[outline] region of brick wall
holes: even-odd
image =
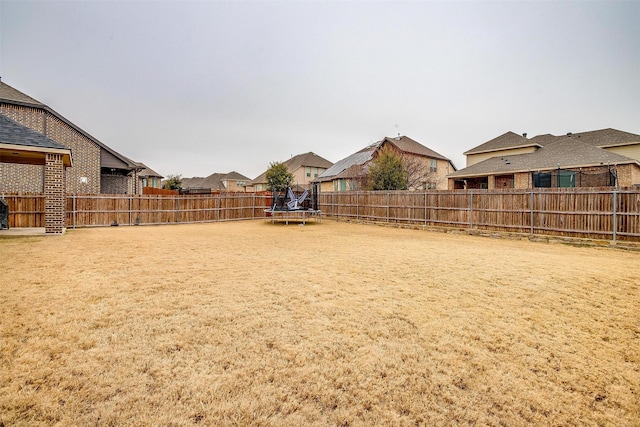
[[[620,165],[616,166],[618,178],[618,186],[623,187],[629,187],[640,184],[640,167],[634,164],[629,164],[625,165]]]
[[[42,109],[0,103],[0,113],[23,125],[43,134],[54,141],[72,149],[73,167],[66,169],[66,193],[89,194],[95,194],[100,193],[100,148],[88,138],[52,114]],[[43,192],[43,166],[36,166],[3,163],[0,175],[0,191],[16,191]]]
[[[66,174],[66,178],[67,192],[71,194],[96,194],[100,193],[100,148],[86,137],[53,115],[47,113],[45,136],[72,149],[73,167],[67,169]],[[87,180],[80,180],[84,177]]]
[[[47,153],[45,161],[44,172],[45,215],[45,232],[49,234],[60,234],[64,232],[65,226],[65,183],[64,185],[65,176],[62,155],[58,154]]]
[[[0,113],[19,123],[40,133],[44,134],[46,113],[43,109],[20,106],[10,104],[0,103]]]
[[[105,174],[101,176],[101,192],[104,194],[127,194],[129,190],[129,179],[127,176],[119,175],[107,175]]]
[[[532,183],[531,174],[530,172],[520,172],[522,173],[518,173],[514,174],[514,188],[519,189],[527,189],[532,187]]]
[[[7,192],[43,193],[44,189],[43,184],[43,166],[39,165],[26,165],[11,163],[0,163],[0,193]]]

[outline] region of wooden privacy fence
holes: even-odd
[[[640,241],[640,188],[580,188],[574,189],[485,190],[369,192],[347,192],[323,193],[319,195],[318,206],[324,216],[329,218],[414,225],[481,229],[506,232],[593,238],[611,240]],[[66,207],[66,223],[68,228],[120,225],[186,223],[257,219],[265,217],[264,209],[270,206],[271,198],[270,194],[220,193],[213,195],[68,195]],[[9,227],[44,227],[44,196],[40,194],[4,194],[10,208]]]
[[[613,240],[640,241],[640,188],[622,189],[602,188],[568,189],[488,190],[469,190],[410,192],[406,191],[342,192],[320,194],[318,203],[323,215],[337,219],[417,225],[483,229],[498,231]]]
[[[67,197],[67,227],[71,228],[117,224],[122,225],[132,225],[211,222],[237,220],[244,220],[264,217],[264,208],[269,206],[271,198],[265,195],[238,193],[221,193],[213,195],[182,195],[178,196],[152,195],[76,195]]]
[[[45,227],[44,217],[45,207],[44,198],[44,194],[22,193],[20,194],[0,194],[0,198],[4,198],[7,202],[9,207],[9,215],[8,222],[10,228],[33,227]]]
[[[66,202],[66,222],[67,228],[119,225],[133,225],[208,222],[265,218],[264,209],[270,206],[271,195],[242,193],[220,193],[215,195],[179,196],[153,195],[68,195]],[[44,227],[44,194],[12,194],[4,196],[9,205],[9,227]]]

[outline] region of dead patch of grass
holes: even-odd
[[[640,255],[632,252],[455,235],[330,222],[283,226],[258,221],[158,227],[127,227],[73,230],[63,236],[0,240],[0,425],[430,425],[447,424],[506,425],[637,425],[640,411]]]

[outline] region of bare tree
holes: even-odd
[[[442,183],[443,179],[446,179],[442,173],[438,173],[438,167],[443,167],[439,163],[437,159],[425,157],[421,157],[405,153],[402,153],[402,157],[405,168],[407,172],[407,188],[412,189],[436,189]]]

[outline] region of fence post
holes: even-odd
[[[72,216],[72,228],[75,229],[76,227],[76,197],[75,192],[72,196],[72,211],[73,209]]]
[[[427,224],[427,193],[425,190],[424,195],[424,225],[426,228]]]
[[[613,215],[612,219],[613,231],[613,243],[616,244],[617,236],[617,191],[613,189]]]
[[[332,191],[331,196],[331,216],[335,218],[334,207],[334,194]],[[338,218],[336,218],[336,221],[340,219]]]
[[[356,190],[356,219],[358,222],[359,218],[359,200],[358,193]]]
[[[470,210],[469,208],[470,214],[469,221],[471,230],[473,227],[473,189],[470,189]]]
[[[530,195],[530,234],[533,235],[534,233],[534,191],[532,187]]]
[[[175,216],[175,222],[178,223],[179,223],[179,218],[180,200],[180,196],[179,194],[176,198],[176,202],[175,207],[176,205]]]
[[[390,202],[390,196],[389,192],[387,192],[386,197],[386,222],[389,222],[390,212],[390,206],[389,208]]]
[[[133,207],[132,205],[133,195],[130,194],[129,201],[129,224],[131,227],[132,223],[132,211]]]

